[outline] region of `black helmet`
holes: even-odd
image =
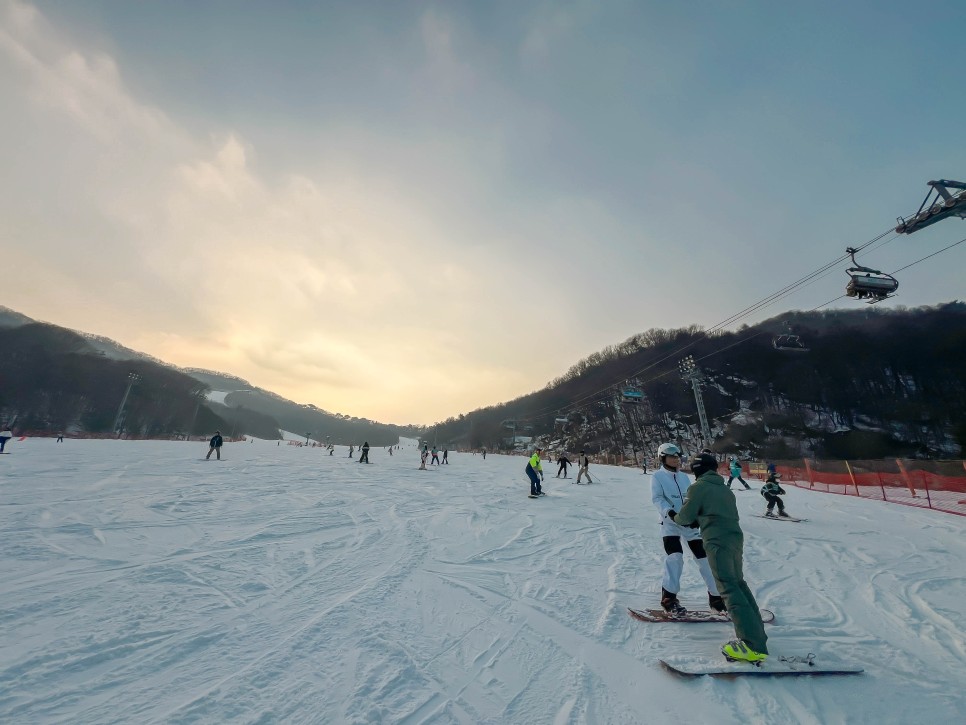
[[[698,477],[709,471],[716,471],[718,467],[718,462],[713,455],[706,453],[701,453],[694,457],[690,463],[690,469],[693,474]]]

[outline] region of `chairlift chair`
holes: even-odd
[[[628,387],[621,390],[622,399],[624,403],[633,404],[638,404],[644,399],[644,393],[639,389],[632,387]]]
[[[856,249],[849,247],[846,251],[850,254],[854,266],[845,271],[851,277],[846,289],[847,296],[867,301],[868,304],[874,304],[890,297],[895,293],[899,286],[897,279],[883,272],[859,265],[855,260]]]
[[[809,348],[805,344],[798,335],[788,334],[782,334],[773,338],[772,342],[774,349],[785,352],[808,352]]]

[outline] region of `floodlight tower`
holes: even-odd
[[[683,379],[690,382],[692,386],[696,403],[702,435],[706,444],[711,443],[711,434],[700,388],[703,375],[699,367],[694,360],[693,355],[689,355],[679,362],[679,370]]]

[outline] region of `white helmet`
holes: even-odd
[[[672,443],[665,443],[660,446],[658,450],[658,455],[662,458],[668,455],[676,456],[680,456],[681,451],[678,446]]]

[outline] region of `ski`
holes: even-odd
[[[679,676],[692,678],[701,676],[724,677],[756,676],[761,677],[788,676],[815,676],[852,675],[862,673],[864,668],[850,666],[825,666],[815,663],[813,654],[806,657],[771,657],[759,665],[743,662],[723,662],[702,660],[698,661],[677,661],[671,662],[661,659],[660,663],[665,669]]]
[[[641,610],[628,608],[628,612],[630,616],[640,621],[655,623],[667,622],[676,623],[731,623],[730,616],[726,613],[720,613],[707,610],[688,610],[685,614],[675,615],[662,609],[645,609]],[[770,610],[762,609],[760,613],[763,623],[772,623],[776,617]]]
[[[528,498],[534,499],[539,498],[539,495],[535,495],[531,494],[527,496],[529,497]]]
[[[757,515],[753,515],[756,517],[770,520],[774,520],[790,522],[806,522],[810,520],[803,518],[785,517],[773,516]]]

